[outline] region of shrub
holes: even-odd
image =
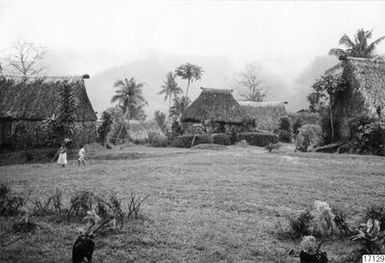
[[[288,226],[285,230],[279,222],[276,226],[278,230],[278,237],[282,239],[289,239],[296,240],[309,235],[313,234],[312,231],[313,217],[308,209],[297,216],[294,217],[290,216],[287,217],[288,222]]]
[[[297,118],[292,125],[292,131],[294,135],[294,136],[298,134],[299,130],[302,127],[303,123],[302,125],[302,120],[299,118]]]
[[[248,132],[242,132],[237,134],[236,141],[246,140],[248,144],[252,145],[257,146],[263,147],[270,143],[277,143],[278,141],[278,135],[271,133]]]
[[[296,240],[308,235],[312,235],[312,229],[313,217],[310,212],[311,211],[307,210],[296,216],[287,216],[288,225],[284,230],[284,228],[279,222],[276,226],[278,230],[278,237],[282,239],[289,239]]]
[[[107,136],[110,131],[111,131],[113,122],[113,118],[111,114],[109,112],[105,111],[104,111],[101,118],[102,122],[101,126],[99,126],[97,130],[98,134],[98,138],[99,142],[103,145],[105,145]]]
[[[278,131],[279,135],[279,140],[283,142],[291,142],[292,135],[291,122],[290,118],[286,117],[281,117],[279,121]]]
[[[191,134],[187,134],[185,135],[179,136],[175,138],[174,139],[172,143],[172,144],[174,147],[189,148],[192,146],[199,144],[206,143],[211,143],[211,137],[207,134],[199,134],[195,135]],[[194,140],[194,144],[192,145],[193,140]],[[195,140],[194,138],[195,136]]]
[[[296,150],[307,151],[308,147],[311,145],[315,146],[321,144],[321,128],[319,125],[307,124],[299,128],[299,132],[296,138],[295,142],[296,146]]]
[[[211,135],[212,141],[213,144],[226,145],[230,145],[231,143],[230,137],[227,135],[223,133],[215,133]]]
[[[370,219],[375,219],[379,221],[381,231],[384,231],[385,229],[385,207],[383,206],[373,205],[369,207],[368,207],[365,214],[364,219],[365,222]]]
[[[148,135],[149,140],[149,144],[154,147],[166,147],[168,144],[168,139],[164,135],[157,133],[153,132],[149,132]]]
[[[334,139],[332,133],[332,128],[331,123],[330,114],[329,110],[323,110],[321,114],[320,124],[322,132],[322,138],[325,144],[329,144],[338,141],[340,138],[340,132],[339,134],[340,128],[341,120],[338,119],[337,116],[333,116],[333,125]]]
[[[74,218],[84,218],[87,214],[88,211],[92,210],[93,204],[95,199],[95,195],[91,192],[85,190],[81,190],[83,191],[76,192],[71,196],[70,205],[70,207],[67,214],[67,219]]]
[[[362,152],[367,153],[371,153],[377,155],[384,156],[385,154],[385,122],[382,122],[376,121],[362,127],[362,139],[360,144],[359,145],[359,150]]]
[[[57,188],[54,193],[46,198],[39,198],[34,200],[33,203],[34,204],[33,209],[32,215],[37,216],[44,216],[53,215],[55,214],[60,216],[62,211],[63,206],[62,199],[62,191]]]
[[[0,184],[0,216],[14,216],[19,215],[21,211],[20,210],[24,204],[25,200],[24,198],[13,192],[11,190],[9,186],[5,184]]]

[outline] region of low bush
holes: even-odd
[[[298,133],[295,139],[296,149],[302,151],[306,152],[307,151],[309,146],[313,146],[314,147],[321,144],[322,140],[322,131],[320,126],[318,125],[310,124],[306,124],[300,128]]]
[[[313,233],[312,234],[313,217],[309,210],[307,210],[296,216],[289,216],[287,217],[288,223],[287,227],[285,229],[279,222],[277,225],[278,233],[278,238],[286,240],[287,239],[297,240],[300,239],[305,236],[312,235]]]
[[[366,222],[367,220],[371,219],[375,219],[379,221],[380,225],[380,230],[383,231],[385,230],[385,206],[373,205],[366,209],[365,215],[363,220]]]
[[[154,147],[166,147],[168,145],[168,141],[167,137],[159,133],[151,132],[149,132],[148,135],[149,140],[149,144]]]
[[[300,128],[301,128],[303,124],[302,125],[302,120],[299,118],[295,119],[295,120],[292,125],[292,131],[294,136],[298,134]]]
[[[195,145],[205,143],[211,143],[211,139],[210,135],[206,134],[195,134],[197,135],[191,134],[185,134],[187,135],[182,135],[175,138],[174,139],[172,143],[173,146],[176,147],[185,148],[189,148]],[[193,142],[194,140],[194,144]]]
[[[23,206],[25,202],[25,199],[21,196],[11,191],[10,187],[6,184],[0,184],[0,216],[15,216],[20,214],[22,210],[20,210]]]
[[[236,137],[236,141],[246,140],[247,143],[251,145],[263,147],[270,143],[276,143],[280,140],[279,139],[277,134],[269,133],[249,132],[240,132],[242,133],[238,133]]]
[[[230,145],[231,143],[230,137],[227,135],[223,133],[215,133],[211,135],[212,142],[213,144],[226,145]]]

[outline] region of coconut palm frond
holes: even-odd
[[[119,80],[115,82],[113,86],[113,87],[117,88],[125,85],[125,83],[121,80]]]
[[[345,34],[341,37],[341,38],[339,42],[340,45],[343,45],[347,47],[348,48],[354,47],[355,45],[355,44],[350,38],[350,37]]]
[[[367,48],[368,52],[371,53],[372,53],[377,45],[385,39],[385,36],[383,36],[379,38],[371,43]]]

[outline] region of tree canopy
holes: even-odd
[[[338,48],[334,48],[329,51],[329,55],[334,55],[338,57],[343,56],[359,57],[368,58],[372,57],[376,46],[385,39],[385,35],[381,37],[369,44],[368,40],[372,38],[372,31],[374,30],[369,30],[359,29],[356,33],[353,40],[345,33],[341,38],[338,44],[345,46],[345,49]]]

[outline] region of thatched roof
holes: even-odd
[[[249,119],[255,120],[256,128],[264,130],[270,130],[272,131],[278,127],[278,124],[281,117],[287,116],[287,114],[285,106],[288,102],[264,102],[242,101],[238,101],[241,106],[245,111]]]
[[[341,58],[342,61],[332,68],[325,72],[325,74],[332,74],[338,76],[343,76],[348,83],[361,94],[365,101],[365,108],[373,115],[377,115],[377,109],[380,108],[384,117],[385,113],[385,62],[383,57],[376,57],[371,59],[363,58],[357,58],[349,57],[347,58]]]
[[[69,86],[73,89],[77,105],[75,121],[95,121],[97,118],[87,94],[84,82],[84,78],[88,78],[88,75],[76,77],[28,77],[5,75],[0,75],[0,118],[7,118],[25,120],[43,120],[49,118],[54,114],[58,114],[58,101],[60,97],[60,92],[63,86]]]
[[[181,118],[181,122],[203,122],[207,120],[212,120],[217,122],[230,123],[241,123],[246,120],[247,120],[247,116],[244,111],[232,95],[231,90],[222,89],[218,89],[202,88],[202,91],[199,97],[186,109]]]

